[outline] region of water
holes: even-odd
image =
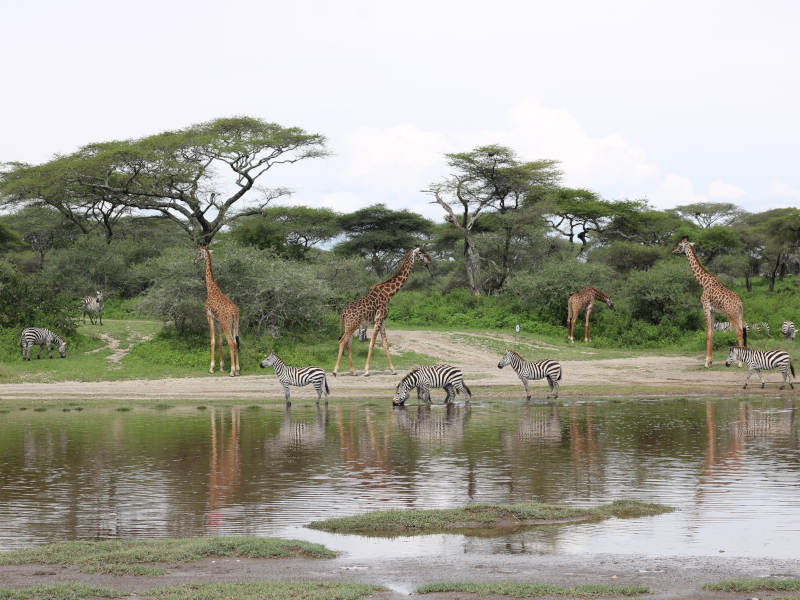
[[[795,400],[668,400],[601,402],[567,406],[472,402],[472,406],[393,409],[385,403],[333,401],[327,411],[300,400],[287,415],[281,407],[170,408],[164,411],[138,407],[126,413],[109,409],[0,413],[0,551],[54,540],[219,535],[280,535],[321,542],[354,558],[459,555],[465,553],[621,553],[657,555],[715,555],[796,558],[800,552],[800,446]],[[497,536],[431,535],[388,539],[327,534],[303,527],[310,521],[386,508],[435,508],[459,506],[469,502],[543,502],[596,505],[620,498],[632,498],[674,505],[678,512],[651,518],[523,529]]]

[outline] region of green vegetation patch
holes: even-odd
[[[706,584],[703,587],[704,590],[714,591],[735,592],[778,591],[800,591],[800,579],[794,578],[785,578],[777,579],[765,578],[763,579],[754,579],[726,580],[714,583]]]
[[[480,597],[501,595],[519,598],[532,598],[546,596],[566,596],[574,598],[593,598],[607,596],[621,596],[628,597],[650,592],[649,587],[641,585],[605,585],[595,584],[581,585],[570,588],[566,588],[552,584],[507,582],[493,583],[436,583],[417,588],[417,593],[421,594],[455,592],[475,594]]]
[[[186,584],[154,589],[147,591],[147,597],[156,600],[319,600],[357,600],[371,596],[375,592],[384,590],[377,586],[349,583],[307,582],[253,582],[251,583],[226,583]]]
[[[332,558],[336,555],[321,545],[297,540],[286,540],[274,538],[238,537],[211,537],[207,538],[181,538],[158,540],[123,540],[59,542],[0,554],[0,564],[59,564],[80,566],[87,572],[120,575],[160,575],[168,572],[152,563],[189,563],[213,556],[234,556],[250,558],[282,558],[289,557],[322,558]]]
[[[472,504],[461,508],[422,510],[395,510],[371,512],[362,515],[312,522],[309,527],[327,531],[344,533],[422,533],[445,530],[479,528],[496,528],[555,523],[604,520],[611,517],[630,518],[656,515],[675,510],[665,505],[628,500],[619,500],[612,503],[592,508],[580,508],[539,503],[503,504]]]
[[[115,598],[123,595],[118,591],[110,588],[72,583],[60,583],[56,584],[40,585],[16,589],[0,588],[0,600],[79,600],[85,598]]]

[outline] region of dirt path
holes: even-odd
[[[699,369],[703,359],[680,356],[643,355],[638,357],[585,360],[562,360],[563,377],[561,391],[562,398],[616,394],[625,395],[647,395],[660,393],[685,394],[739,394],[745,377],[744,371],[734,368]],[[27,398],[109,398],[135,400],[255,400],[282,397],[282,389],[272,373],[231,378],[222,373],[186,378],[86,382],[0,384],[0,399]],[[413,330],[393,330],[390,336],[393,353],[413,351],[459,366],[472,389],[481,388],[484,394],[507,394],[516,387],[523,391],[519,380],[511,368],[497,369],[499,353],[482,348],[478,343],[489,339],[511,344],[514,336],[455,332],[425,332]],[[388,398],[399,378],[386,371],[373,371],[370,377],[352,376],[348,373],[328,377],[332,396]],[[130,348],[119,348],[119,342],[103,334],[113,352],[108,361],[119,361]],[[776,394],[779,375],[769,372],[766,377],[769,384],[765,393]],[[546,383],[531,382],[532,391],[546,395]],[[312,394],[305,389],[297,391],[297,397],[304,398]],[[747,392],[762,393],[756,382]],[[553,348],[542,343],[543,350]]]

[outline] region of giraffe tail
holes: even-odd
[[[235,335],[236,347],[238,351],[240,347],[240,343],[239,336],[237,335]]]
[[[742,330],[743,336],[743,346],[747,348],[747,329],[746,324],[743,317],[743,306],[740,306],[739,311],[739,325]]]

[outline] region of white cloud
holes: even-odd
[[[745,191],[740,187],[733,184],[726,183],[718,179],[712,182],[709,186],[708,193],[709,197],[716,200],[719,199],[732,200],[737,199],[745,195]]]
[[[373,185],[396,192],[417,191],[436,178],[438,173],[442,173],[445,162],[443,154],[452,150],[444,133],[429,131],[404,123],[384,128],[360,127],[345,137],[345,147],[347,163],[345,169],[345,176],[358,180],[363,185]]]
[[[773,195],[785,198],[789,198],[795,201],[800,201],[800,189],[784,182],[776,181],[770,185],[769,192]]]
[[[679,175],[674,173],[670,173],[663,178],[651,194],[648,194],[648,198],[654,207],[660,209],[671,208],[680,205],[707,201],[706,196],[699,194],[695,191],[693,182],[687,177]]]

